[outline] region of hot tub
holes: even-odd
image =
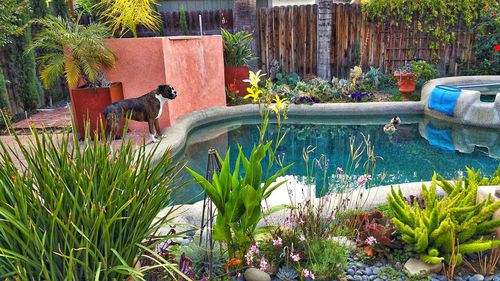
[[[500,76],[461,76],[457,77],[450,77],[431,80],[424,85],[421,94],[421,100],[425,106],[424,110],[425,114],[441,120],[462,124],[476,126],[494,128],[500,128],[500,92],[495,92],[500,86]],[[461,93],[457,100],[451,117],[438,111],[430,109],[428,104],[430,95],[437,85],[446,85],[458,87],[462,89]]]

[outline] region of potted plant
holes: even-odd
[[[395,69],[394,75],[397,79],[397,85],[402,95],[404,101],[408,101],[411,94],[415,91],[416,85],[418,78],[413,71],[413,67],[411,63],[405,63],[403,66],[396,70]]]
[[[40,74],[42,82],[45,88],[49,88],[64,75],[70,88],[72,107],[78,133],[81,139],[85,134],[85,121],[89,121],[91,133],[97,131],[100,122],[101,112],[111,103],[123,99],[122,83],[111,83],[106,80],[102,70],[112,68],[116,61],[116,57],[110,48],[104,44],[103,39],[110,37],[109,29],[104,25],[99,23],[93,23],[87,26],[83,26],[79,24],[80,17],[73,20],[66,20],[50,16],[36,21],[42,28],[35,38],[32,48],[40,48],[44,53],[39,59]]]
[[[237,91],[241,96],[245,96],[247,92],[246,89],[249,86],[248,83],[242,81],[249,78],[249,68],[246,66],[247,62],[253,59],[253,55],[250,47],[249,46],[253,39],[251,34],[246,34],[245,32],[241,31],[234,34],[224,29],[221,29],[222,39],[223,37],[224,61],[225,69],[224,67],[225,82],[226,86],[232,85],[236,85]]]

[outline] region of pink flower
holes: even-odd
[[[260,270],[265,271],[268,269],[268,264],[265,258],[266,257],[262,257],[259,264]]]
[[[305,241],[305,239],[304,235],[301,235],[299,238],[300,241]]]
[[[305,223],[302,217],[300,217],[299,220],[299,224],[302,225]]]
[[[256,254],[260,253],[259,252],[259,250],[256,244],[253,244],[250,249],[250,252]]]
[[[273,245],[276,246],[281,246],[282,244],[282,240],[279,236],[277,239],[273,239]]]
[[[360,187],[364,188],[366,184],[370,179],[371,181],[371,175],[365,174],[366,175],[362,175],[358,177],[357,181],[360,186]]]
[[[308,277],[314,280],[315,278],[314,274],[308,270],[307,269],[303,269],[301,273],[302,276],[307,277]]]
[[[371,246],[372,245],[377,242],[377,239],[375,237],[371,236],[369,236],[365,241],[365,243]]]
[[[293,261],[297,262],[300,261],[300,255],[298,253],[296,254],[291,253],[290,256],[291,257]]]
[[[247,265],[251,265],[253,262],[253,254],[250,250],[246,255],[245,253],[245,257]]]

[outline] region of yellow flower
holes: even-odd
[[[270,108],[277,114],[284,108],[282,107],[286,104],[284,102],[288,99],[286,98],[281,99],[279,96],[280,95],[276,95],[274,99],[275,103],[275,105]]]
[[[242,81],[250,83],[252,87],[258,88],[258,84],[260,81],[261,77],[265,76],[265,74],[261,74],[261,70],[260,70],[256,72],[258,73],[254,73],[253,71],[249,71],[249,79],[246,79]]]
[[[253,87],[251,88],[247,88],[247,92],[250,93],[245,96],[244,95],[244,99],[248,99],[251,98],[253,99],[253,103],[257,103],[259,100],[260,95],[262,94],[262,90],[258,89],[259,88],[255,89]]]

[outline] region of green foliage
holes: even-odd
[[[32,130],[32,143],[26,145],[14,134],[19,150],[13,150],[0,143],[0,247],[0,279],[27,280],[125,280],[131,277],[141,279],[142,272],[134,268],[135,262],[146,252],[156,257],[152,250],[140,244],[147,239],[155,239],[154,235],[163,224],[170,223],[168,216],[172,215],[173,209],[168,209],[165,216],[157,217],[158,213],[170,202],[170,196],[175,187],[173,182],[178,170],[168,151],[155,160],[156,145],[149,153],[144,146],[137,148],[130,142],[125,142],[111,154],[109,142],[91,141],[89,129],[83,143],[71,136],[70,131],[56,136],[49,133]],[[162,264],[166,271],[173,272],[177,270],[173,264]]]
[[[185,246],[179,246],[175,251],[178,256],[183,253],[193,261],[193,265],[192,266],[197,276],[202,276],[203,273],[207,274],[209,271],[209,266],[207,262],[209,260],[210,252],[207,248],[199,244],[199,237],[195,237],[193,241]],[[212,260],[212,269],[215,276],[222,276],[225,274],[224,265],[226,258],[222,253],[222,249],[220,248],[219,244],[214,244]]]
[[[423,60],[418,60],[420,61],[412,61],[411,63],[413,71],[417,80],[417,84],[421,86],[422,85],[429,80],[434,79],[437,75],[437,71],[435,66],[431,64],[430,64]]]
[[[70,16],[70,12],[68,4],[68,1],[64,0],[54,0],[50,1],[51,14],[56,17],[59,17],[64,19],[68,19]]]
[[[6,81],[4,76],[1,70],[0,71],[0,108],[9,108],[9,104],[7,94]]]
[[[110,68],[115,65],[116,58],[111,49],[104,44],[103,39],[108,38],[110,35],[106,26],[99,23],[93,23],[87,26],[83,26],[78,23],[79,17],[75,20],[68,20],[52,17],[47,18],[34,21],[43,27],[36,37],[32,47],[43,51],[43,55],[38,58],[41,79],[45,88],[52,86],[61,76],[65,75],[68,84],[71,88],[78,86],[81,77],[84,79],[88,87],[100,87],[105,86],[101,74],[101,68]]]
[[[286,85],[293,86],[293,87],[301,80],[300,76],[296,73],[295,72],[291,73],[279,72],[275,74],[275,79],[274,83],[277,85]]]
[[[183,35],[188,35],[189,33],[188,27],[186,19],[186,15],[183,4],[182,6],[181,4],[179,15],[179,23],[182,30]]]
[[[455,35],[452,31],[459,21],[464,21],[466,25],[472,26],[479,17],[479,12],[489,3],[494,3],[496,0],[464,0],[432,1],[381,0],[363,0],[363,12],[373,20],[380,22],[389,22],[394,25],[401,24],[409,26],[413,26],[413,22],[417,21],[417,31],[422,31],[432,36],[430,47],[436,51],[440,48],[442,43],[455,40]]]
[[[271,147],[272,141],[267,143],[254,146],[248,159],[244,154],[240,145],[238,155],[233,172],[230,165],[230,151],[227,152],[224,160],[221,159],[222,165],[219,175],[214,173],[213,177],[210,182],[192,169],[186,168],[189,172],[200,185],[217,208],[217,215],[215,224],[213,230],[213,239],[219,241],[225,241],[228,243],[230,258],[237,256],[242,257],[244,253],[248,250],[253,240],[257,230],[257,225],[262,218],[263,214],[261,205],[263,201],[269,197],[273,191],[284,183],[273,184],[276,179],[282,175],[290,166],[279,169],[276,173],[269,175],[263,172],[262,161],[268,156],[272,160],[271,151]],[[243,167],[244,175],[240,177],[240,167]]]
[[[310,241],[309,249],[310,255],[310,261],[312,265],[312,270],[316,276],[322,279],[330,280],[342,275],[347,266],[347,253],[344,247],[333,240],[327,239],[317,239]]]
[[[500,201],[492,202],[490,198],[482,202],[476,203],[478,186],[483,180],[479,173],[467,168],[467,180],[460,179],[454,183],[447,182],[440,175],[435,175],[429,188],[422,184],[422,197],[425,203],[425,210],[417,204],[411,206],[404,198],[401,191],[397,192],[393,189],[388,197],[388,202],[395,215],[392,220],[405,242],[412,246],[414,251],[419,254],[422,261],[429,263],[437,263],[443,260],[449,261],[453,246],[458,248],[457,258],[460,265],[464,253],[475,253],[500,246],[500,240],[484,240],[476,237],[489,233],[496,227],[500,225],[500,220],[491,220],[492,214],[500,208]],[[446,192],[447,196],[439,201],[436,189],[438,185]]]
[[[144,0],[140,1],[134,0],[102,0],[97,4],[95,8],[98,9],[100,18],[105,20],[106,25],[110,26],[113,33],[117,33],[121,36],[125,35],[128,31],[132,33],[133,37],[137,37],[137,26],[141,26],[154,31],[159,31],[162,22],[158,12],[154,7],[158,6],[157,0]]]
[[[500,46],[500,2],[495,2],[481,10],[481,15],[479,23],[474,27],[475,39],[473,49],[476,60],[474,67],[466,73],[470,75],[500,75],[500,51],[495,50],[495,46]]]
[[[395,217],[395,213],[393,211],[390,207],[388,203],[383,203],[385,204],[381,204],[374,208],[374,210],[378,210],[379,211],[385,216],[389,218],[391,218]]]
[[[221,33],[223,41],[224,55],[224,62],[225,66],[245,66],[248,62],[254,58],[250,45],[253,39],[251,32],[247,34],[245,32],[241,31],[233,34],[228,31],[224,29],[221,29]]]
[[[25,110],[32,110],[37,108],[40,102],[40,95],[42,90],[36,74],[36,69],[34,52],[28,49],[32,43],[31,30],[30,28],[26,28],[23,34],[15,39],[16,53],[15,57],[16,69],[16,76],[18,83],[17,91],[21,101]],[[29,50],[24,53],[23,50]]]
[[[369,71],[365,72],[362,76],[360,81],[358,81],[358,89],[363,92],[372,92],[378,90],[381,84],[381,82],[383,74],[380,70],[379,68],[375,68],[371,66]]]
[[[21,35],[24,31],[27,24],[25,19],[25,15],[29,10],[29,1],[25,0],[2,0],[0,3],[0,47],[2,47],[8,43],[12,37]]]

